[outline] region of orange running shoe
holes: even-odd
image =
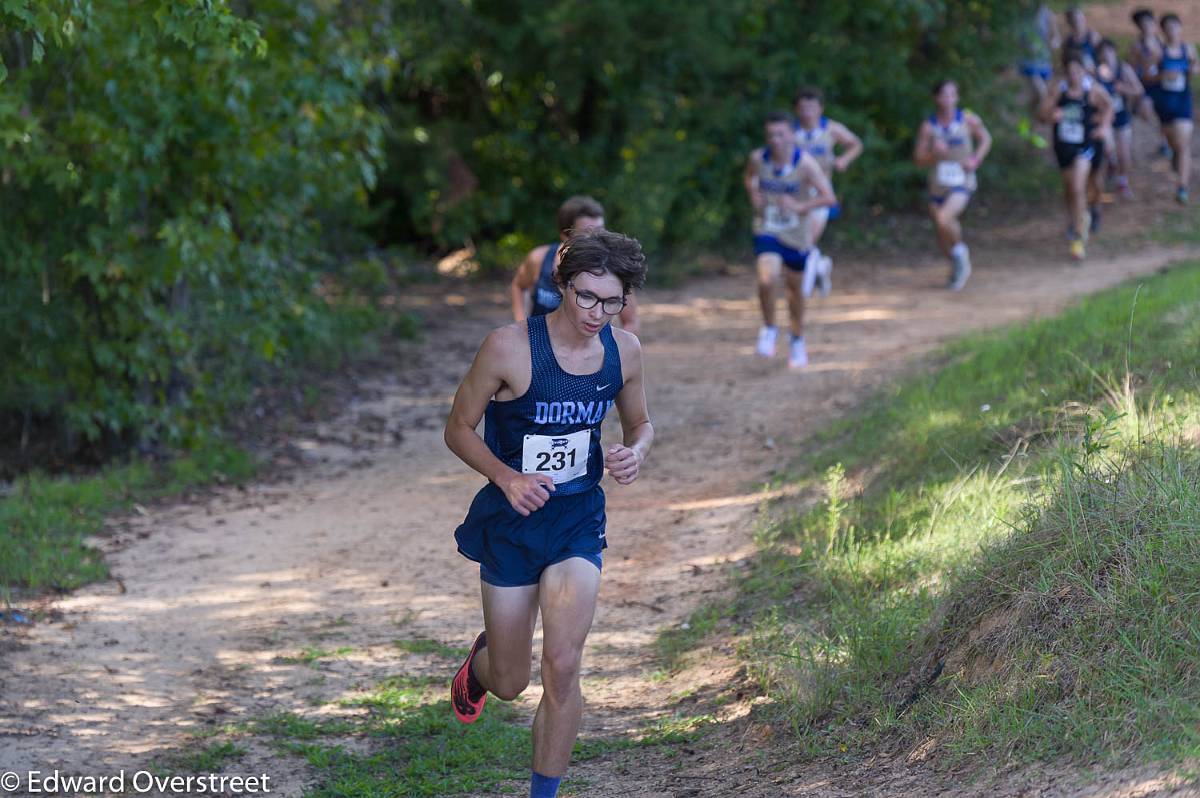
[[[486,689],[476,700],[471,697],[468,675],[472,661],[479,650],[486,647],[486,632],[481,632],[475,640],[468,655],[452,681],[451,690],[451,701],[454,713],[457,719],[464,724],[470,724],[479,719],[487,697]]]

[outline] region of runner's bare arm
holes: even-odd
[[[623,329],[635,335],[640,335],[640,326],[637,297],[632,291],[626,297],[627,302],[625,307],[619,315]]]
[[[765,204],[765,199],[758,187],[757,180],[758,161],[761,157],[762,150],[755,150],[750,155],[747,161],[743,177],[743,184],[752,206],[757,210],[761,210]]]
[[[1099,113],[1093,138],[1099,140],[1105,138],[1112,130],[1112,126],[1115,116],[1115,106],[1107,90],[1095,83],[1090,90],[1092,104],[1097,108]]]
[[[979,116],[969,112],[964,116],[968,128],[977,143],[974,153],[964,163],[964,167],[971,171],[977,170],[989,153],[993,142],[990,132]]]
[[[540,271],[542,258],[545,254],[545,246],[540,246],[531,250],[518,266],[510,285],[511,304],[514,320],[518,322],[525,320],[532,311],[532,290],[537,281]]]
[[[802,215],[818,207],[831,207],[837,202],[831,183],[817,161],[806,152],[802,157],[799,167],[812,187],[816,189],[817,195],[803,202],[796,201],[794,197],[787,196],[793,212]]]
[[[653,443],[654,432],[648,416],[644,387],[641,345],[637,338],[624,332],[614,330],[621,358],[624,384],[616,399],[616,404],[623,432],[623,444],[615,444],[608,447],[605,458],[605,466],[611,475],[619,484],[628,485],[637,479],[640,469]]]
[[[913,160],[917,166],[928,167],[933,165],[937,161],[937,157],[933,150],[932,141],[932,128],[926,119],[920,126],[914,149]]]
[[[516,360],[528,357],[521,345],[526,325],[515,324],[494,331],[485,339],[455,396],[444,434],[444,440],[454,454],[501,489],[515,510],[525,517],[542,507],[555,487],[549,476],[520,474],[505,464],[494,455],[476,431],[491,398],[512,381],[516,368]]]
[[[1136,97],[1141,96],[1145,90],[1143,85],[1137,74],[1136,70],[1128,63],[1122,63],[1120,70],[1120,78],[1116,87],[1120,94]]]
[[[1059,84],[1055,84],[1046,94],[1041,103],[1038,110],[1038,115],[1042,122],[1052,124],[1061,120],[1061,110],[1057,107],[1061,94],[1061,88]]]
[[[864,147],[861,139],[841,122],[830,122],[831,134],[835,142],[843,148],[843,152],[834,160],[834,167],[838,172],[843,172],[862,154]]]
[[[1184,46],[1187,53],[1189,62],[1189,70],[1191,75],[1200,75],[1200,63],[1198,63],[1197,48],[1193,43],[1188,43]]]

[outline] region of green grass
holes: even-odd
[[[735,619],[745,632],[740,651],[750,671],[811,753],[835,753],[890,736],[914,743],[932,738],[953,755],[998,751],[1020,758],[1068,754],[1079,758],[1152,756],[1178,762],[1200,754],[1200,626],[1193,611],[1200,597],[1200,465],[1192,438],[1200,427],[1200,267],[1194,263],[1084,301],[1058,317],[960,341],[939,355],[937,369],[902,381],[820,436],[795,480],[827,497],[819,505],[784,515],[759,533],[760,553],[739,583],[740,596],[720,616]],[[699,636],[671,632],[660,643],[674,658]],[[698,612],[703,628],[714,628],[713,607]]]
[[[310,720],[286,713],[262,719],[251,726],[255,734],[273,737],[281,749],[303,758],[317,773],[318,785],[304,794],[310,798],[321,796],[374,796],[440,796],[467,793],[494,793],[502,784],[526,774],[529,758],[529,731],[514,724],[516,713],[510,704],[491,699],[482,719],[468,728],[456,722],[447,704],[444,681],[396,677],[339,703],[345,708],[365,710],[364,714],[336,720]]]
[[[304,759],[316,772],[317,784],[305,794],[306,798],[369,796],[440,796],[524,791],[532,755],[529,723],[520,719],[514,704],[490,697],[482,719],[468,727],[456,722],[447,703],[445,679],[398,676],[386,680],[375,687],[337,702],[342,709],[363,711],[350,717],[313,719],[286,712],[268,716],[248,724],[247,732],[272,739],[279,750]],[[629,737],[579,740],[572,761],[593,759],[640,747],[680,744],[697,741],[714,721],[713,717],[676,714],[659,720]]]
[[[171,764],[177,772],[181,771],[198,774],[219,773],[231,763],[246,755],[246,750],[231,741],[217,742],[193,752],[179,754],[171,758]]]
[[[394,641],[397,648],[407,653],[418,655],[433,655],[444,659],[459,660],[465,658],[469,651],[467,647],[450,646],[428,638],[419,638],[415,639],[402,639]]]
[[[16,481],[10,494],[0,502],[0,584],[0,600],[7,598],[12,588],[45,589],[72,589],[88,582],[107,578],[107,567],[94,550],[84,545],[84,539],[101,531],[106,515],[131,509],[135,503],[180,494],[190,488],[220,480],[244,480],[254,473],[255,467],[248,454],[227,444],[214,443],[203,449],[164,463],[142,461],[106,468],[96,474],[79,478],[32,475]]]
[[[346,656],[354,651],[353,647],[345,646],[332,650],[310,647],[303,650],[299,655],[280,658],[282,662],[289,664],[302,664],[314,667],[322,660],[332,659]]]

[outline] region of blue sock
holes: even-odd
[[[535,771],[531,771],[531,775],[530,798],[556,798],[559,786],[561,781],[561,777],[548,777],[540,774]]]

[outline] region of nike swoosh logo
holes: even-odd
[[[596,386],[596,390],[599,391],[603,390],[609,387],[612,384],[607,384],[600,386]]]

